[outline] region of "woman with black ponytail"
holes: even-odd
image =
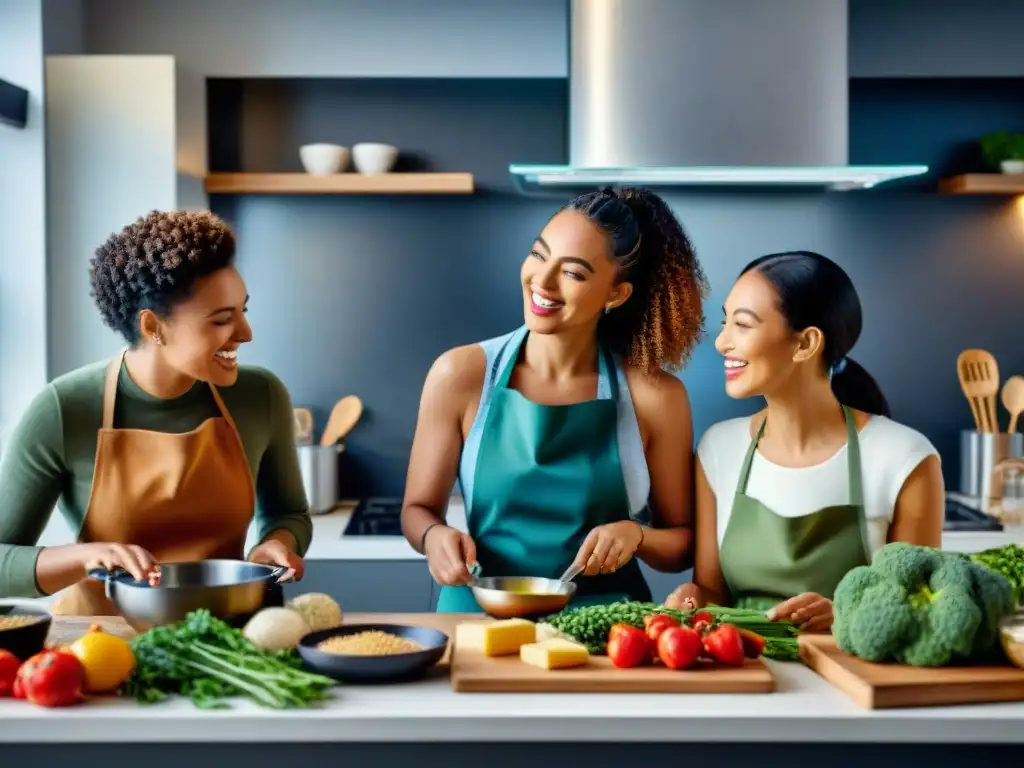
[[[437,611],[476,612],[480,609],[467,585],[476,564],[482,576],[527,576],[557,578],[574,563],[590,578],[579,579],[575,603],[652,599],[637,558],[664,572],[680,572],[689,561],[692,539],[692,423],[687,395],[681,381],[670,373],[684,365],[702,333],[706,281],[689,239],[665,202],[648,190],[603,190],[577,197],[553,217],[531,244],[520,271],[525,325],[508,335],[444,352],[432,366],[424,386],[408,474],[401,524],[408,541],[426,556],[432,577],[442,586]],[[467,532],[444,524],[448,497],[457,478],[466,502]]]
[[[775,619],[788,619],[810,631],[829,631],[832,623],[832,594],[840,579],[852,568],[869,563],[874,553],[888,542],[900,541],[939,547],[944,515],[944,489],[938,454],[923,434],[889,419],[889,407],[875,379],[848,356],[862,332],[862,312],[855,288],[842,268],[820,254],[800,251],[767,255],[752,261],[744,270],[727,298],[716,347],[723,356],[726,393],[733,398],[764,397],[768,406],[755,415],[714,424],[700,440],[696,465],[697,543],[694,582],[680,587],[665,602],[675,608],[715,603],[762,609]]]

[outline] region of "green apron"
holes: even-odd
[[[467,528],[475,543],[482,576],[526,576],[558,578],[572,562],[587,535],[597,526],[630,519],[628,496],[619,457],[617,430],[618,383],[613,357],[602,347],[599,354],[600,376],[607,377],[611,397],[567,405],[539,405],[507,386],[528,334],[524,333],[494,383],[475,467],[471,500],[467,498]],[[635,557],[615,573],[576,577],[577,593],[571,605],[615,602],[624,599],[651,601],[651,593]],[[440,612],[483,612],[468,586],[442,586],[436,610]]]
[[[756,499],[746,495],[747,484],[757,446],[765,428],[766,419],[750,444],[741,470],[729,520],[720,548],[719,558],[722,572],[734,606],[765,610],[800,593],[813,592],[831,599],[836,586],[845,574],[854,567],[871,563],[863,501],[860,453],[857,429],[851,411],[843,405],[848,435],[847,458],[850,504],[828,507],[801,517],[785,517],[778,515]]]

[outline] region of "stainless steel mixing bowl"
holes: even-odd
[[[160,563],[160,583],[152,587],[148,582],[136,580],[121,568],[110,572],[101,568],[90,570],[89,577],[105,582],[105,593],[116,609],[136,631],[144,631],[153,626],[181,621],[192,611],[205,608],[218,618],[236,624],[246,619],[262,607],[269,589],[288,569],[230,559],[212,559],[192,562]]]
[[[470,585],[473,594],[478,603],[488,615],[496,618],[537,617],[556,613],[564,608],[572,598],[577,588],[575,582],[543,578],[517,577],[494,577],[476,578]]]

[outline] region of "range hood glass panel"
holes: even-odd
[[[543,187],[600,185],[695,186],[727,185],[742,186],[806,186],[839,189],[866,189],[891,181],[921,175],[929,172],[926,165],[877,166],[791,167],[696,166],[678,167],[627,167],[617,168],[577,167],[569,165],[530,165],[514,164],[509,167],[511,176],[522,185]]]

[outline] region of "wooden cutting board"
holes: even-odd
[[[559,670],[545,670],[522,663],[518,656],[488,657],[477,651],[453,645],[450,666],[451,687],[458,692],[589,693],[772,693],[775,688],[775,678],[762,660],[747,660],[743,668],[730,668],[709,664],[690,670],[673,671],[661,666],[647,666],[628,669],[616,669],[606,656],[592,656],[586,666]]]
[[[832,635],[806,635],[799,638],[801,655],[806,665],[848,696],[859,706],[866,709],[953,705],[1024,700],[1024,671],[1010,665],[997,667],[990,666],[929,668],[918,668],[892,664],[873,664],[856,658],[838,649]]]

